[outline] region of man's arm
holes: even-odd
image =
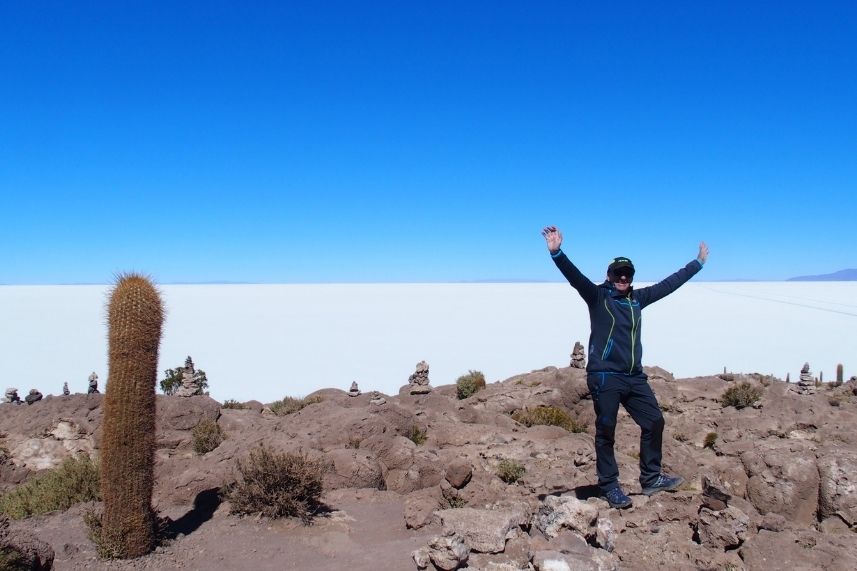
[[[673,292],[689,280],[702,269],[703,265],[707,259],[710,250],[704,242],[700,242],[698,257],[684,267],[660,282],[648,287],[642,288],[634,291],[634,296],[640,303],[642,308],[659,300]]]
[[[588,305],[595,303],[597,299],[597,286],[582,274],[579,270],[568,258],[561,250],[562,234],[555,226],[549,226],[542,229],[542,234],[545,238],[547,246],[553,260],[563,275],[576,290]]]

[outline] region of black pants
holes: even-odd
[[[615,432],[619,405],[622,404],[641,430],[639,455],[640,483],[644,487],[653,483],[661,472],[662,446],[664,419],[645,374],[629,375],[610,373],[588,373],[587,383],[592,396],[596,417],[596,429],[595,444],[597,461],[596,466],[599,486],[604,493],[618,486],[619,471],[615,459],[614,450]]]

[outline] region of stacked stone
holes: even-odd
[[[355,381],[356,382],[352,382],[350,389],[347,394],[351,397],[356,397],[361,395],[361,391],[359,390],[357,382]]]
[[[815,381],[810,371],[809,363],[805,363],[801,370],[797,389],[800,394],[814,394],[816,391]]]
[[[429,365],[424,361],[420,361],[416,366],[415,373],[411,374],[408,380],[409,384],[409,391],[411,395],[426,394],[430,393],[432,389],[429,383]]]
[[[378,406],[386,404],[386,399],[377,391],[373,391],[371,394],[370,404]]]
[[[11,387],[6,389],[5,394],[5,402],[10,403],[17,404],[21,404],[22,402],[20,398],[17,393],[17,388]]]
[[[189,355],[186,360],[185,365],[182,369],[182,386],[176,391],[175,396],[188,397],[204,394],[202,388],[195,378],[195,368],[192,360]]]
[[[63,387],[63,395],[66,396],[70,395],[70,391],[67,382],[64,382]]]
[[[88,379],[88,387],[87,394],[99,394],[98,385],[98,375],[94,372],[92,372]]]
[[[40,400],[42,400],[43,396],[41,392],[36,389],[31,389],[28,395],[24,399],[28,405],[30,405]]]
[[[575,342],[573,350],[571,354],[571,359],[570,366],[573,368],[584,369],[586,365],[586,359],[583,345],[579,342]]]

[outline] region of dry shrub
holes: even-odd
[[[709,432],[706,436],[703,442],[703,448],[713,448],[717,440],[718,436],[717,432]]]
[[[729,387],[722,395],[720,400],[722,407],[732,406],[739,409],[752,405],[761,398],[762,392],[760,388],[752,386],[749,382],[743,382],[737,385]]]
[[[193,448],[196,453],[202,455],[212,451],[220,445],[224,439],[224,432],[217,422],[207,418],[203,418],[192,431],[193,444]]]
[[[496,474],[505,483],[510,484],[518,482],[523,476],[526,471],[525,467],[520,463],[514,460],[508,459],[503,459],[499,464]]]
[[[578,422],[574,419],[565,411],[557,407],[549,406],[546,406],[533,409],[527,409],[516,411],[511,415],[514,420],[528,427],[539,425],[543,425],[558,426],[574,433],[581,433],[586,431],[586,426]]]
[[[233,399],[227,399],[222,403],[222,408],[229,409],[236,409],[240,410],[245,408],[243,404]]]
[[[83,515],[83,520],[88,530],[88,536],[95,546],[97,555],[102,559],[118,559],[123,558],[123,554],[125,550],[124,543],[121,532],[117,530],[112,530],[108,532],[102,525],[102,518],[103,514],[93,509],[89,509]]]
[[[412,426],[407,436],[408,439],[418,446],[419,446],[425,443],[427,439],[427,429],[421,429],[416,425],[412,425]]]
[[[322,402],[323,398],[319,396],[302,398],[288,397],[288,396],[279,401],[276,401],[270,405],[270,410],[279,416],[283,416],[297,412],[311,404]]]
[[[231,488],[228,493],[228,498],[231,503],[231,514],[260,514],[268,518],[297,517],[308,524],[322,506],[320,500],[323,490],[323,476],[326,469],[325,463],[320,459],[311,459],[304,453],[277,453],[262,445],[252,451],[246,460],[236,462],[240,478]]]
[[[46,471],[27,483],[18,486],[0,497],[0,511],[13,519],[22,519],[30,516],[57,510],[65,510],[77,503],[101,499],[98,467],[88,456],[82,454],[77,456],[67,458],[59,467]]]
[[[467,374],[459,377],[456,382],[457,392],[457,398],[460,400],[467,398],[486,387],[485,375],[481,371],[470,370]]]

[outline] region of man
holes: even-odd
[[[676,290],[701,270],[710,251],[704,242],[700,243],[698,256],[681,269],[657,284],[635,290],[632,286],[635,269],[630,259],[617,257],[608,265],[606,281],[598,286],[586,278],[561,250],[562,234],[555,226],[547,226],[542,231],[552,258],[564,276],[588,305],[591,329],[588,350],[587,383],[592,395],[596,418],[596,448],[598,484],[610,506],[620,509],[630,507],[632,502],[618,484],[619,473],[614,454],[614,439],[619,404],[623,405],[641,430],[639,463],[642,494],[649,495],[663,491],[675,491],[684,480],[679,476],[671,476],[661,472],[662,442],[664,419],[641,365],[642,347],[640,339],[641,310]]]

